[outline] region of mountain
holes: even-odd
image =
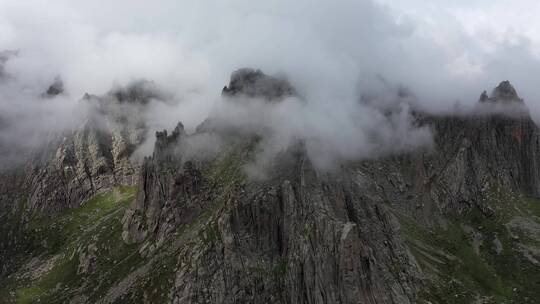
[[[132,90],[99,98],[106,122],[115,121],[114,128],[102,128],[103,123],[90,121],[61,141],[51,143],[49,157],[40,157],[40,164],[31,159],[24,167],[4,172],[0,179],[2,228],[1,249],[0,303],[163,303],[536,303],[540,295],[540,133],[511,83],[503,81],[490,95],[483,93],[475,112],[444,115],[416,113],[417,124],[431,128],[435,147],[345,163],[333,170],[320,170],[313,163],[302,140],[277,154],[263,179],[250,178],[243,169],[257,157],[261,136],[222,128],[211,116],[194,133],[188,134],[181,123],[171,132],[157,132],[154,153],[138,164],[129,157],[142,141],[132,116],[119,118],[114,106],[126,102],[139,102],[144,110],[147,90]],[[269,76],[258,70],[245,69],[235,72],[222,93],[226,102],[237,102],[237,98],[257,98],[276,104],[298,93],[285,78]],[[221,143],[213,153],[200,157],[194,138],[219,136]]]
[[[121,104],[122,100],[117,98],[119,92],[132,92],[140,90],[142,83],[135,83],[125,88],[116,88],[102,97],[85,95],[80,104],[89,108],[88,114],[77,129],[63,134],[54,134],[40,146],[24,155],[19,155],[18,165],[6,167],[0,174],[0,216],[2,220],[0,224],[2,239],[0,244],[1,272],[2,276],[12,271],[13,256],[21,253],[24,249],[27,228],[35,218],[54,217],[71,208],[76,208],[100,193],[108,191],[118,186],[134,186],[137,179],[138,165],[131,162],[131,157],[135,149],[145,140],[146,126],[139,112],[145,111],[143,103],[131,108],[130,112],[125,111]],[[61,82],[57,79],[51,87],[58,87]],[[45,95],[49,95],[50,87]]]

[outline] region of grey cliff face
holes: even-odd
[[[211,243],[183,249],[180,259],[188,261],[176,270],[175,281],[169,300],[174,303],[195,303],[207,301],[214,303],[415,303],[425,276],[401,235],[398,216],[410,216],[427,227],[438,225],[449,216],[459,216],[478,209],[485,217],[493,216],[496,207],[488,202],[489,189],[497,185],[514,192],[536,197],[540,196],[539,136],[537,127],[529,117],[513,118],[494,115],[482,117],[429,117],[422,122],[429,125],[435,132],[436,150],[419,152],[385,159],[349,164],[333,174],[315,171],[303,149],[285,152],[270,180],[262,182],[250,181],[232,176],[233,181],[223,184],[206,175],[208,163],[186,162],[183,168],[179,161],[163,160],[157,154],[143,166],[141,185],[137,197],[124,219],[124,239],[159,247],[176,228],[189,226],[204,211],[216,203],[218,208],[207,220],[215,239]],[[491,102],[505,102],[509,99],[519,100],[510,83],[504,82],[492,94]],[[260,275],[273,269],[281,273],[277,276]],[[223,92],[230,95],[236,86],[232,80],[232,85]],[[245,143],[238,151],[245,151],[250,143]],[[239,159],[247,159],[247,155],[235,155]],[[158,143],[166,140],[158,137]],[[157,172],[171,172],[164,175]]]
[[[45,156],[39,155],[43,159],[42,165],[34,169],[34,176],[29,190],[30,194],[28,205],[30,212],[37,212],[41,214],[52,214],[60,211],[67,207],[71,208],[77,206],[97,193],[104,191],[116,185],[132,185],[136,183],[138,167],[129,159],[137,146],[144,142],[146,129],[137,116],[127,116],[120,108],[116,108],[121,101],[107,97],[85,99],[81,102],[89,102],[96,106],[95,110],[90,112],[85,122],[76,130],[70,134],[59,135],[56,142]]]
[[[187,261],[177,269],[170,297],[172,303],[195,303],[208,301],[219,303],[351,303],[361,299],[366,303],[408,303],[413,300],[419,275],[394,229],[399,228],[396,220],[381,203],[383,198],[369,196],[363,191],[371,187],[358,180],[354,171],[345,170],[337,176],[321,175],[313,169],[303,150],[291,151],[282,156],[281,165],[270,180],[263,182],[246,182],[236,161],[248,156],[243,154],[249,143],[240,143],[236,153],[218,161],[221,170],[209,173],[207,165],[194,162],[186,162],[181,166],[179,160],[163,159],[159,154],[146,161],[141,171],[141,188],[131,208],[124,217],[124,240],[144,243],[144,254],[150,255],[167,241],[177,228],[203,224],[209,228],[200,231],[209,241],[196,242],[190,246],[180,243],[182,254],[178,258]],[[388,268],[397,264],[403,265],[404,273],[394,276]],[[200,217],[207,217],[202,224],[197,222]]]
[[[130,159],[135,149],[145,140],[146,128],[136,115],[127,116],[118,108],[119,100],[111,98],[111,94],[103,97],[87,95],[81,102],[91,103],[92,109],[85,120],[76,130],[62,134],[54,134],[49,141],[34,151],[27,153],[25,162],[0,172],[0,212],[0,217],[5,220],[0,225],[6,236],[0,240],[0,260],[9,260],[13,247],[11,243],[16,243],[19,230],[23,229],[32,218],[53,217],[70,208],[76,208],[97,194],[107,191],[120,185],[136,185],[139,166]],[[58,78],[43,96],[49,98],[61,93],[63,84]],[[6,220],[15,216],[19,222],[14,228],[14,224]],[[2,266],[7,269],[10,263],[6,262]]]

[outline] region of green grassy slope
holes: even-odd
[[[26,252],[22,253],[19,270],[5,280],[0,288],[0,303],[55,303],[64,302],[83,291],[90,295],[100,295],[102,284],[108,284],[140,258],[134,246],[126,246],[121,239],[121,219],[125,209],[134,196],[136,189],[131,187],[121,187],[109,192],[98,195],[83,204],[80,208],[69,210],[54,219],[42,219],[30,221],[26,232],[27,236]],[[88,255],[90,263],[87,270],[83,270],[79,264],[81,255]]]
[[[408,245],[426,276],[426,287],[421,296],[421,303],[537,303],[540,298],[540,265],[536,261],[540,256],[540,236],[535,229],[540,229],[540,201],[512,195],[498,189],[491,192],[486,199],[495,212],[492,216],[486,217],[476,208],[461,217],[451,218],[445,226],[428,230],[421,227],[412,219],[402,216],[401,221]]]

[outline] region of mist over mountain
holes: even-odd
[[[7,303],[386,303],[536,303],[540,295],[540,101],[537,79],[540,72],[540,24],[536,17],[540,4],[530,0],[458,1],[314,0],[256,2],[244,0],[158,1],[0,0],[0,304]]]
[[[59,74],[62,79],[71,104],[75,103],[86,93],[102,95],[115,84],[124,85],[139,78],[153,81],[171,94],[177,106],[164,109],[165,115],[174,112],[175,119],[168,119],[161,127],[173,128],[179,117],[189,129],[194,129],[207,115],[219,97],[218,90],[234,70],[243,67],[259,68],[269,74],[284,73],[308,102],[316,108],[329,107],[334,110],[348,107],[356,102],[359,96],[381,87],[381,77],[395,86],[401,85],[410,89],[421,104],[434,110],[448,109],[457,101],[470,106],[476,102],[478,92],[508,78],[529,102],[533,117],[537,117],[535,81],[530,76],[540,71],[537,54],[538,42],[533,34],[512,31],[512,27],[523,28],[518,22],[507,26],[507,21],[493,22],[493,27],[473,32],[455,11],[465,8],[465,4],[442,4],[438,14],[444,16],[439,23],[427,20],[420,12],[430,8],[416,3],[419,13],[413,14],[398,5],[393,6],[372,1],[345,1],[339,5],[327,1],[263,4],[241,1],[226,4],[215,1],[192,2],[179,4],[172,1],[162,1],[157,5],[136,1],[120,1],[111,5],[89,4],[84,1],[57,1],[53,4],[40,1],[13,2],[4,0],[0,4],[3,12],[1,49],[16,50],[18,54],[3,64],[5,72],[27,90],[45,91]],[[481,2],[488,10],[498,5]],[[444,31],[435,31],[443,25],[448,28]],[[499,37],[506,27],[508,34]],[[514,4],[515,9],[520,10],[523,6]],[[334,113],[341,120],[342,113]]]

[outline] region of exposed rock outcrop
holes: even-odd
[[[397,219],[389,213],[382,197],[371,197],[368,191],[373,185],[360,180],[353,170],[344,170],[337,175],[320,175],[311,165],[303,150],[292,150],[284,154],[271,178],[263,182],[251,182],[244,179],[240,162],[248,157],[243,152],[250,144],[246,143],[213,164],[184,163],[183,167],[168,158],[164,160],[157,155],[147,161],[142,170],[141,187],[131,210],[124,216],[125,239],[144,243],[143,248],[152,250],[178,229],[200,229],[202,240],[183,250],[180,259],[186,262],[176,270],[175,284],[170,299],[173,303],[197,303],[206,301],[224,303],[352,303],[360,299],[365,303],[410,303],[414,301],[415,287],[421,279],[399,236]],[[197,228],[201,217],[206,218],[202,226]]]
[[[497,115],[471,116],[461,117],[424,116],[421,123],[428,124],[435,131],[436,151],[417,151],[407,155],[357,163],[349,163],[337,172],[325,173],[314,170],[303,149],[292,149],[281,156],[268,180],[256,182],[241,178],[243,161],[249,158],[249,140],[235,152],[210,164],[177,161],[183,157],[160,159],[159,154],[144,164],[138,198],[124,218],[125,239],[142,243],[144,248],[161,245],[166,237],[179,229],[199,229],[204,241],[196,242],[182,250],[169,300],[174,303],[415,303],[426,278],[401,236],[398,218],[403,216],[413,218],[425,227],[436,227],[450,217],[478,210],[486,217],[492,216],[498,207],[490,205],[489,195],[494,187],[502,187],[514,193],[540,197],[539,134],[536,126],[529,117],[514,118]],[[516,96],[505,82],[493,92],[493,101]],[[216,180],[215,171],[232,156],[238,163],[226,167],[225,174]],[[239,92],[237,83],[223,93]],[[251,96],[267,96],[251,87]],[[197,222],[204,213],[208,217],[202,226]],[[158,134],[158,142],[170,141],[168,137]],[[167,150],[161,146],[156,151]]]
[[[81,103],[85,103],[89,110],[85,119],[77,129],[61,134],[53,134],[40,146],[34,151],[26,151],[26,155],[19,155],[24,161],[0,172],[0,218],[2,222],[0,226],[4,236],[0,238],[0,260],[6,268],[18,236],[32,217],[52,217],[69,208],[79,207],[83,203],[97,194],[121,185],[135,185],[138,180],[139,164],[130,159],[136,149],[145,139],[147,128],[143,114],[150,99],[157,96],[154,91],[146,92],[146,82],[137,82],[132,86],[117,88],[104,96],[85,95]],[[48,98],[62,92],[62,82],[58,79],[45,94]]]
[[[182,223],[186,224],[193,220],[202,210],[204,200],[198,197],[199,194],[204,195],[200,179],[200,173],[191,162],[183,163],[182,157],[178,154],[176,149],[186,135],[182,124],[179,124],[169,136],[166,130],[156,133],[156,141],[153,156],[144,159],[138,183],[145,191],[138,191],[136,202],[132,209],[127,212],[124,218],[124,228],[123,239],[128,242],[140,242],[150,235],[156,243],[160,244],[170,232]]]

